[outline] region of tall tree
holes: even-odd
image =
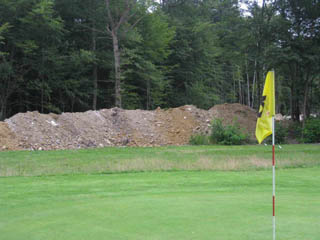
[[[262,83],[263,83],[266,71],[268,71],[274,62],[270,63],[267,55],[269,46],[273,46],[275,40],[272,31],[271,26],[271,22],[275,14],[275,10],[271,4],[267,4],[268,1],[263,1],[261,6],[255,1],[249,5],[249,16],[246,17],[246,26],[247,30],[245,33],[245,41],[243,41],[242,48],[246,57],[246,74],[247,79],[248,96],[252,95],[249,100],[251,104],[250,106],[257,109],[260,105],[260,100],[262,93]],[[251,89],[250,86],[250,78],[251,80]]]
[[[12,78],[13,72],[12,66],[11,65],[8,61],[6,57],[7,53],[4,48],[3,51],[1,46],[0,51],[0,90],[1,88],[0,95],[0,120],[3,120],[6,116],[6,112],[8,101],[8,99],[16,88],[16,85]],[[4,35],[9,30],[10,26],[8,23],[4,23],[4,24],[0,26],[0,46],[5,45],[5,41],[6,39]]]
[[[105,83],[112,81],[106,79],[109,75],[111,64],[110,54],[112,50],[112,45],[110,41],[111,37],[106,29],[107,20],[106,17],[107,14],[104,0],[57,0],[56,7],[65,23],[67,32],[66,41],[68,41],[69,46],[69,50],[76,51],[84,50],[90,52],[94,58],[89,64],[91,69],[85,75],[91,80],[92,84],[88,90],[92,91],[91,100],[92,98],[91,108],[95,110],[102,106],[102,101],[109,97],[99,94],[105,90],[101,87],[108,88],[112,87]]]
[[[50,103],[51,83],[54,74],[53,69],[57,58],[57,46],[63,34],[63,23],[61,17],[57,16],[54,7],[54,0],[38,0],[32,7],[25,17],[21,18],[22,26],[26,32],[24,37],[25,39],[21,41],[20,45],[23,49],[25,60],[29,62],[32,66],[32,71],[37,73],[31,84],[33,85],[35,89],[40,90],[40,103],[39,110],[43,113],[45,109],[50,110]],[[32,48],[29,47],[31,44]]]
[[[115,82],[115,106],[122,108],[121,87],[121,51],[119,43],[120,37],[120,28],[123,27],[125,28],[124,33],[131,29],[139,22],[140,18],[138,18],[135,22],[130,24],[129,21],[135,17],[138,11],[137,8],[137,0],[105,0],[107,10],[107,14],[109,23],[107,25],[107,29],[112,38],[113,46],[114,60]]]
[[[125,77],[124,84],[124,99],[123,106],[127,108],[142,108],[151,109],[158,106],[167,107],[167,105],[170,86],[170,82],[166,75],[168,72],[168,67],[165,66],[165,61],[171,52],[170,48],[170,44],[175,34],[174,28],[169,27],[167,15],[166,17],[160,9],[155,8],[152,12],[147,13],[136,28],[124,43],[124,49],[123,62],[125,71],[122,73]]]
[[[319,1],[306,0],[302,1],[296,1],[278,0],[274,2],[279,14],[277,21],[277,26],[276,30],[279,46],[280,44],[279,54],[277,54],[278,63],[282,65],[283,72],[288,80],[288,85],[291,91],[291,111],[292,119],[299,121],[301,112],[304,114],[304,120],[307,116],[307,110],[309,102],[310,87],[312,83],[320,73],[319,65],[320,61],[320,8]]]

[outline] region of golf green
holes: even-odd
[[[271,170],[252,171],[183,171],[82,175],[70,175],[31,177],[10,177],[0,178],[0,239],[7,240],[66,239],[70,240],[91,239],[177,239],[262,240],[272,239],[272,177]],[[276,210],[278,239],[315,240],[320,239],[320,190],[320,167],[307,168],[282,169],[277,171]]]

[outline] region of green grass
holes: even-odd
[[[272,239],[271,196],[271,171],[243,171],[237,172],[193,171],[181,172],[164,172],[142,173],[54,176],[34,177],[12,177],[0,179],[0,239],[10,240],[15,239],[33,240],[38,239],[66,239],[70,240],[91,239],[182,239],[257,240]],[[302,169],[285,169],[277,171],[277,233],[278,239],[302,240],[318,240],[320,235],[319,220],[320,213],[319,168],[304,168]]]
[[[146,148],[110,148],[82,150],[46,151],[38,151],[0,152],[0,176],[36,176],[87,173],[106,173],[173,170],[238,170],[265,169],[270,167],[271,163],[271,146],[259,146],[194,146],[172,147]],[[318,166],[320,163],[320,145],[283,145],[281,150],[277,145],[276,150],[277,168],[309,167]]]
[[[212,146],[187,146],[183,147],[139,148],[110,148],[93,150],[36,152],[0,152],[0,166],[2,177],[0,177],[0,240],[66,239],[70,240],[121,239],[146,239],[157,240],[170,239],[261,240],[272,239],[272,206],[271,202],[272,186],[272,175],[269,163],[271,156],[269,146],[240,146],[234,147]],[[277,148],[277,188],[276,193],[277,239],[304,240],[318,240],[320,236],[319,220],[320,212],[320,145],[284,145],[281,149]]]

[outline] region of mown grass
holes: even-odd
[[[271,146],[182,146],[180,147],[138,148],[111,148],[79,150],[35,151],[0,152],[0,176],[34,176],[87,173],[107,173],[128,172],[151,171],[190,170],[248,170],[265,169],[271,166]],[[320,163],[320,144],[316,145],[283,145],[282,148],[276,146],[276,154],[277,168],[308,167],[318,166]]]
[[[271,146],[185,146],[179,147],[144,148],[112,148],[71,151],[0,152],[0,240],[40,239],[53,240],[67,239],[72,240],[102,239],[163,240],[179,239],[220,240],[266,240],[272,238],[272,212],[271,195],[272,191],[271,158]],[[276,149],[277,167],[276,211],[277,219],[277,239],[304,240],[318,240],[320,236],[319,220],[320,212],[320,145],[285,145]]]
[[[271,171],[198,171],[154,172],[115,174],[87,174],[33,177],[0,177],[0,239],[11,240],[33,240],[38,239],[55,240],[66,239],[70,240],[105,239],[122,240],[126,239],[135,240],[141,239],[152,240],[184,240],[188,239],[207,240],[265,240],[272,239]],[[309,168],[281,169],[277,171],[277,239],[304,240],[318,240],[320,235],[319,220],[320,212],[319,167]]]

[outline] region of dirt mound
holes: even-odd
[[[213,118],[223,118],[225,123],[231,123],[235,120],[253,136],[256,119],[256,113],[251,109],[245,106],[238,104],[225,104],[215,106],[208,111],[196,108],[195,106],[190,105],[164,110],[159,108],[153,111],[137,110],[125,110],[117,108],[105,109],[98,111],[89,111],[82,113],[64,113],[60,115],[52,114],[42,114],[35,112],[20,113],[6,120],[6,123],[1,123],[0,128],[1,141],[11,142],[11,145],[0,142],[1,144],[9,149],[35,149],[39,150],[60,149],[70,149],[111,146],[151,146],[174,145],[183,145],[188,143],[191,135],[196,134],[210,134],[210,123]]]
[[[255,138],[255,130],[256,126],[257,114],[253,109],[247,106],[239,104],[240,103],[236,103],[232,104],[228,104],[216,105],[209,110],[210,115],[214,118],[218,118],[223,119],[224,124],[231,124],[235,122],[237,122],[240,126],[242,128],[248,133],[251,138]]]
[[[157,121],[156,124],[157,128],[157,132],[162,135],[165,139],[167,145],[183,145],[188,143],[190,137],[193,133],[194,128],[198,125],[197,122],[189,111],[187,106],[182,107],[165,110],[161,110],[159,108],[156,112],[156,117]]]
[[[21,149],[19,147],[18,141],[15,135],[9,128],[6,122],[0,122],[0,151],[9,150],[17,150]]]

